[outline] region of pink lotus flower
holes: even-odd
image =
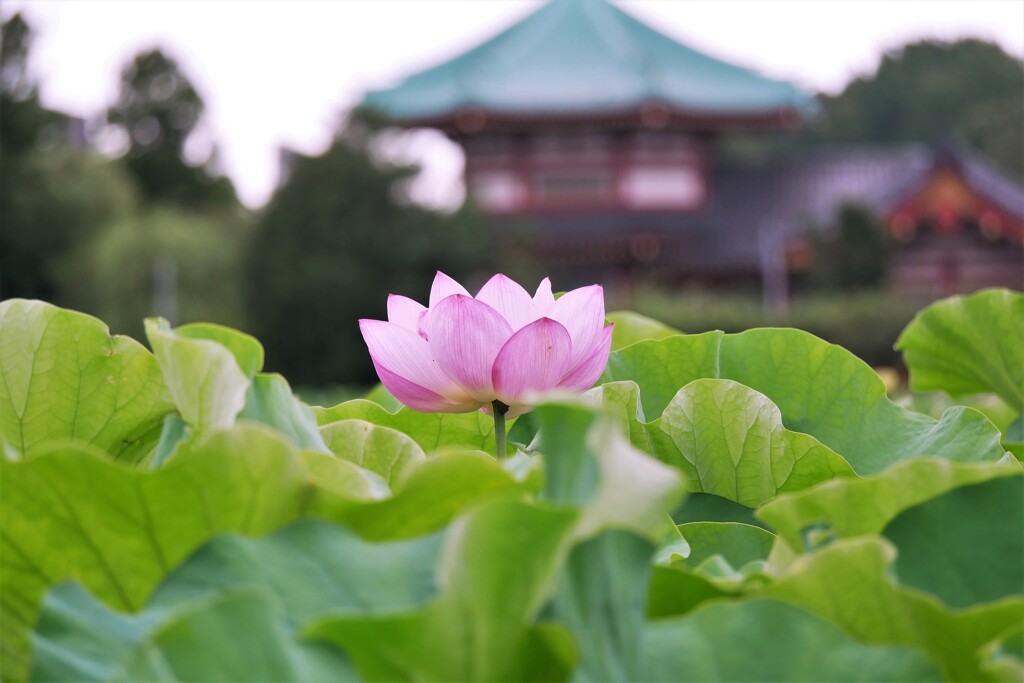
[[[381,382],[401,403],[421,412],[465,412],[490,407],[495,400],[509,407],[508,418],[529,411],[529,402],[542,393],[557,391],[580,392],[590,389],[604,371],[610,352],[612,325],[604,326],[603,289],[597,285],[576,289],[555,300],[547,277],[543,280],[533,296],[511,279],[498,273],[473,297],[456,281],[438,271],[432,286],[428,308],[409,298],[392,294],[388,299],[388,321],[359,320],[360,328]]]

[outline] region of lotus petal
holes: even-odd
[[[429,320],[429,345],[441,371],[457,383],[472,396],[482,402],[493,401],[492,367],[499,352],[513,332],[508,322],[492,307],[467,295],[456,294],[445,299],[431,309]]]
[[[503,274],[495,274],[481,289],[475,298],[489,305],[501,314],[511,326],[514,331],[522,328],[538,318],[532,298],[523,287]]]
[[[570,366],[570,370],[558,384],[558,388],[574,391],[587,391],[597,382],[607,365],[611,347],[612,336],[614,325],[610,324],[604,328],[602,335],[589,356],[583,359],[574,367]]]
[[[463,390],[443,373],[433,356],[428,342],[412,331],[390,322],[363,319],[359,321],[361,331],[375,365],[378,369],[383,368],[407,381],[456,403],[465,402],[468,398]]]
[[[463,286],[453,279],[438,270],[433,281],[429,298],[429,308],[433,308],[444,299],[455,294],[462,294],[470,297],[469,293]]]
[[[554,302],[548,315],[562,324],[568,331],[572,340],[572,355],[569,368],[574,368],[592,353],[601,340],[604,312],[603,288],[598,284],[570,291]]]
[[[538,317],[548,315],[549,312],[555,301],[552,291],[551,283],[549,278],[545,277],[539,285],[533,298],[535,310]]]
[[[400,295],[390,294],[388,298],[387,305],[388,321],[414,332],[418,332],[419,326],[419,318],[422,313],[427,310],[423,305],[409,298]]]
[[[559,323],[549,318],[542,318],[518,330],[502,347],[494,363],[492,375],[494,389],[498,399],[508,405],[520,404],[525,395],[548,391],[556,386],[566,373],[571,352],[571,339],[567,330]]]
[[[471,400],[467,402],[456,403],[391,371],[374,361],[374,366],[381,382],[401,403],[415,410],[422,412],[467,412],[480,408],[480,403]]]

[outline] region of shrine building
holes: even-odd
[[[935,296],[989,285],[1024,286],[1024,188],[965,145],[829,146],[757,164],[724,161],[715,155],[721,138],[736,132],[793,130],[818,113],[816,99],[791,84],[704,55],[655,30],[606,0],[552,0],[527,17],[464,54],[409,77],[393,88],[369,92],[362,103],[396,127],[438,129],[463,148],[467,194],[486,213],[505,256],[557,269],[569,280],[629,283],[638,271],[677,281],[759,281],[770,299],[786,298],[792,274],[806,266],[807,231],[828,225],[844,202],[857,202],[876,212],[899,245],[889,284],[901,291]]]

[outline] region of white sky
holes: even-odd
[[[85,117],[95,116],[116,98],[120,68],[138,51],[160,45],[174,54],[206,101],[209,127],[220,148],[223,170],[233,179],[244,202],[253,207],[264,204],[277,183],[277,149],[283,145],[308,153],[319,152],[327,145],[341,111],[358,102],[364,90],[392,85],[405,75],[457,54],[540,6],[538,0],[138,0],[4,0],[3,16],[21,8],[37,31],[32,62],[46,105]],[[871,72],[884,51],[921,37],[954,38],[972,36],[998,41],[1009,53],[1024,57],[1024,1],[1012,0],[619,0],[619,5],[673,37],[709,54],[815,90],[836,92],[853,76]],[[461,198],[461,157],[456,148],[437,134],[422,133],[405,142],[403,153],[424,163],[424,175],[415,190],[419,201],[448,207]]]

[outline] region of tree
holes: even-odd
[[[123,130],[128,137],[129,145],[126,164],[146,199],[193,208],[231,205],[237,202],[230,180],[213,174],[211,169],[216,149],[211,150],[208,158],[199,165],[190,164],[186,158],[186,145],[201,123],[204,111],[204,101],[175,60],[160,50],[152,50],[140,54],[122,71],[120,95],[117,101],[107,112],[108,123]]]
[[[886,275],[892,246],[892,241],[879,221],[868,208],[856,204],[848,203],[840,207],[835,223],[825,231],[815,232],[813,238],[814,260],[810,275],[811,282],[827,289],[848,290],[875,287],[882,283]]]
[[[0,52],[4,61],[0,86],[0,264],[0,296],[61,300],[60,276],[66,258],[76,245],[86,240],[110,217],[127,211],[134,201],[132,185],[113,163],[90,154],[69,143],[72,118],[44,108],[39,101],[38,88],[28,69],[32,35],[31,28],[19,13],[3,23],[0,33]]]
[[[2,112],[0,119],[0,145],[5,163],[12,163],[11,157],[23,155],[33,149],[42,128],[53,121],[55,116],[40,105],[37,85],[27,68],[32,38],[32,29],[19,12],[3,23],[0,29],[0,57],[2,64],[0,71],[0,105]]]
[[[143,318],[162,314],[174,323],[209,321],[241,328],[245,327],[241,266],[249,227],[235,215],[226,213],[184,211],[159,204],[147,210],[140,209],[113,219],[72,253],[62,268],[60,281],[66,305],[92,314],[107,322],[112,331],[143,338]],[[162,309],[156,291],[160,287],[173,303]]]
[[[466,209],[452,215],[431,212],[395,199],[416,169],[374,163],[362,135],[349,135],[337,140],[320,156],[294,156],[287,182],[276,192],[258,223],[248,258],[249,313],[256,334],[266,345],[268,367],[298,382],[372,382],[372,368],[355,321],[362,317],[384,319],[387,294],[392,292],[425,299],[435,271],[441,269],[457,277],[479,267],[484,243],[482,225]]]
[[[951,43],[928,41],[913,43],[884,56],[876,72],[870,76],[854,80],[836,97],[823,97],[827,121],[817,138],[833,142],[932,142],[951,133],[957,133],[1009,170],[1024,177],[1024,64],[995,44],[975,39],[968,39]]]

